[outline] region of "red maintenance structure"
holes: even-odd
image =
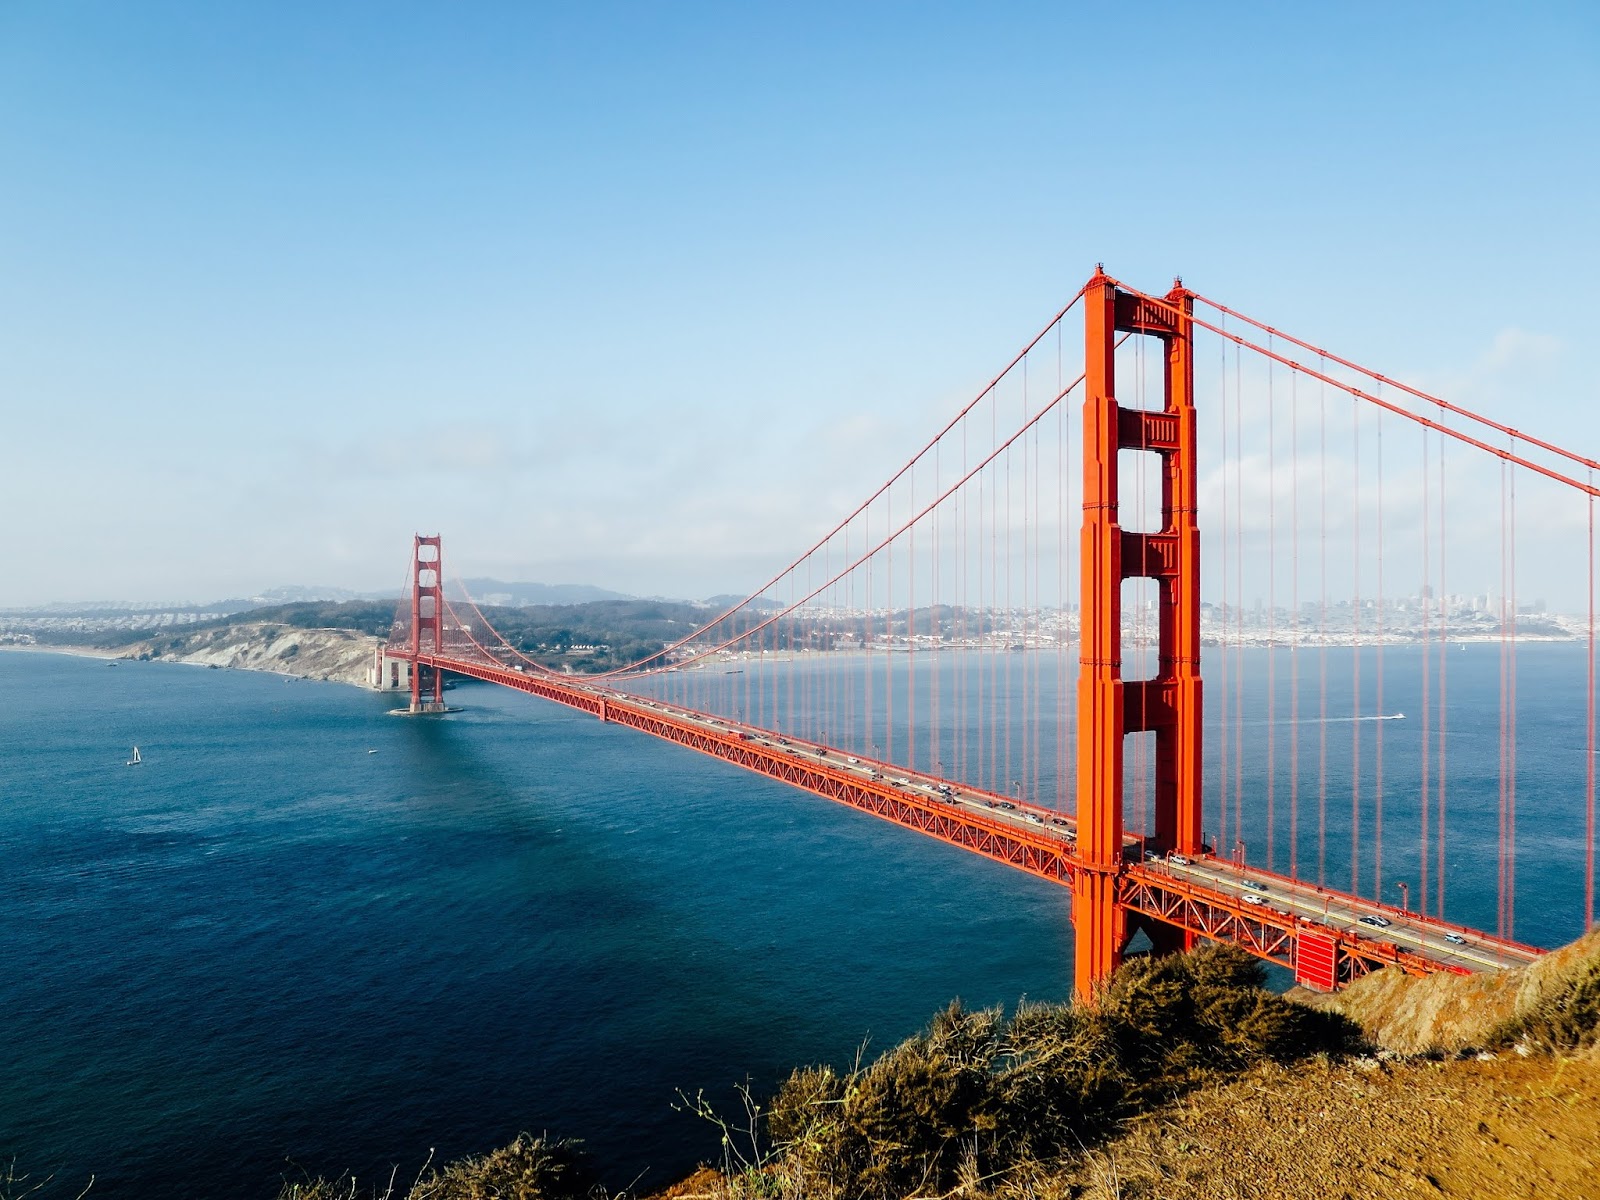
[[[570,660],[606,647],[530,646],[505,636],[470,599],[446,600],[438,535],[415,538],[411,588],[385,653],[410,664],[411,712],[443,712],[446,672],[515,689],[662,738],[1071,888],[1077,993],[1089,999],[1142,933],[1154,954],[1221,939],[1292,970],[1301,984],[1330,991],[1380,966],[1464,973],[1530,963],[1543,951],[1516,940],[1517,711],[1545,701],[1516,692],[1519,620],[1562,649],[1557,665],[1588,698],[1584,722],[1559,709],[1589,753],[1564,787],[1585,828],[1581,850],[1541,871],[1573,904],[1573,935],[1594,923],[1594,462],[1374,373],[1175,285],[1156,297],[1096,272],[1066,307],[936,436],[813,547],[749,596],[634,662]],[[1585,615],[1535,620],[1517,600],[1517,484],[1540,515],[1565,502],[1588,532]],[[1481,931],[1446,908],[1445,882],[1458,855],[1498,855],[1497,931]],[[1462,688],[1499,686],[1500,739],[1447,733],[1462,717]],[[1082,363],[1073,362],[1062,327],[1083,306]],[[1446,485],[1501,504],[1446,505]],[[1408,503],[1398,507],[1383,486],[1404,471]],[[1202,642],[1213,701],[1203,706]],[[1202,602],[1202,558],[1216,592]]]

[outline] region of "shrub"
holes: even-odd
[[[1236,946],[1208,945],[1189,955],[1131,961],[1114,976],[1090,1008],[1061,1004],[1024,1005],[1007,1021],[996,1011],[969,1012],[956,1003],[934,1018],[928,1029],[867,1064],[842,1073],[825,1066],[796,1070],[780,1088],[767,1113],[774,1148],[769,1165],[795,1195],[868,1197],[874,1200],[948,1190],[969,1167],[987,1175],[1024,1161],[1054,1158],[1108,1136],[1121,1121],[1222,1072],[1233,1072],[1263,1060],[1285,1061],[1318,1053],[1340,1053],[1360,1046],[1359,1029],[1342,1016],[1303,1008],[1264,991],[1262,967]]]
[[[463,1160],[420,1178],[409,1194],[408,1200],[577,1200],[588,1195],[597,1182],[587,1154],[579,1141],[564,1139],[552,1140],[523,1133],[507,1146],[480,1157]]]
[[[1492,1045],[1507,1046],[1520,1042],[1547,1053],[1584,1047],[1600,1041],[1600,957],[1581,965],[1556,986],[1549,989],[1523,1011],[1501,1025],[1491,1034],[1489,1040]]]

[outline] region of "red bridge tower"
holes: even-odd
[[[421,654],[440,655],[443,645],[443,612],[441,535],[415,535],[414,540],[412,575],[412,594],[410,708],[411,713],[438,712],[444,711],[442,671],[435,667],[428,668],[430,686],[425,690],[422,678],[424,667],[417,656]],[[431,698],[424,699],[424,690],[431,691]]]
[[[1155,736],[1154,828],[1146,844],[1160,852],[1199,853],[1201,842],[1202,697],[1199,670],[1199,538],[1196,520],[1196,426],[1191,294],[1176,282],[1163,305],[1123,291],[1099,270],[1086,289],[1086,391],[1083,412],[1084,467],[1078,708],[1077,809],[1081,865],[1074,883],[1072,908],[1076,931],[1075,990],[1085,999],[1118,966],[1131,931],[1118,898],[1124,862],[1124,742],[1126,733],[1152,731]],[[1122,581],[1131,578],[1153,578],[1159,589],[1158,673],[1146,681],[1122,679]],[[1165,351],[1163,408],[1148,411],[1123,407],[1116,401],[1114,357],[1118,332],[1159,338]],[[1119,522],[1118,457],[1122,450],[1156,453],[1162,464],[1161,528],[1154,532],[1125,532]],[[1194,935],[1150,921],[1144,926],[1159,952],[1183,948]]]

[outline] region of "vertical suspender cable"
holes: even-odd
[[[1595,876],[1594,872],[1596,796],[1596,758],[1595,581],[1594,497],[1592,493],[1587,498],[1588,535],[1587,546],[1587,597],[1586,716],[1585,851],[1584,931],[1591,929],[1595,920]],[[1593,468],[1588,472],[1588,482],[1593,486]]]
[[[1218,634],[1219,684],[1222,698],[1219,745],[1219,822],[1215,854],[1226,855],[1230,854],[1229,829],[1231,777],[1230,667],[1228,649],[1231,616],[1229,608],[1232,574],[1229,561],[1231,542],[1229,526],[1232,509],[1230,505],[1227,340],[1221,340],[1221,366],[1218,410],[1221,417],[1220,471],[1221,505],[1220,553],[1222,582]]]
[[[1420,685],[1421,707],[1419,838],[1419,883],[1417,911],[1425,916],[1429,911],[1429,873],[1431,848],[1429,842],[1429,815],[1431,796],[1429,768],[1431,699],[1430,688],[1432,657],[1430,620],[1432,592],[1430,568],[1431,518],[1429,499],[1430,483],[1428,432],[1424,427],[1421,431],[1422,468],[1421,507],[1421,572],[1423,583],[1420,594],[1421,609],[1420,614],[1422,649]]]
[[[1299,739],[1300,685],[1299,662],[1300,637],[1299,576],[1299,504],[1297,371],[1290,372],[1291,497],[1291,703],[1289,875],[1299,878]]]
[[[1318,831],[1318,886],[1325,886],[1326,882],[1327,737],[1328,733],[1327,692],[1328,688],[1327,643],[1328,564],[1327,521],[1326,385],[1319,380],[1319,441],[1320,527],[1319,677],[1319,768]],[[1324,365],[1319,358],[1319,375],[1325,375]]]
[[[1360,454],[1359,400],[1352,396],[1353,473],[1352,478],[1352,676],[1351,766],[1350,893],[1359,896],[1360,809],[1361,773],[1360,769],[1361,691],[1361,570]]]
[[[1028,469],[1027,440],[1025,437],[1020,448],[1022,465],[1021,477],[1022,505],[1021,553],[1022,557],[1022,644],[1026,645],[1027,610],[1028,604],[1027,584],[1028,518]],[[1028,722],[1030,709],[1027,703],[1027,664],[1025,654],[1022,663],[1022,697],[1019,734],[1021,757],[1017,777],[1026,784],[1026,766],[1029,750]],[[1025,425],[1029,414],[1028,373],[1028,361],[1025,355],[1022,364],[1022,411]],[[1010,537],[1008,524],[1008,547]]]
[[[1012,643],[1015,612],[1012,588],[1013,580],[1012,529],[1014,516],[1012,449],[1008,448],[1004,456],[1005,486],[1004,560],[1005,564],[1005,651],[1003,658],[1004,718],[1002,727],[1003,731],[1004,755],[1003,778],[1007,792],[1011,792],[1015,769],[1013,758],[1012,731],[1012,690],[1013,684],[1012,655],[1009,651]]]
[[[895,682],[893,673],[894,617],[894,541],[892,537],[885,546],[886,579],[885,610],[885,641],[882,655],[885,708],[883,738],[883,760],[893,762],[895,730],[894,716],[895,706]],[[893,492],[892,486],[885,494],[886,512],[886,528],[891,531],[895,529],[892,510]]]
[[[1437,777],[1437,813],[1435,827],[1436,866],[1434,880],[1435,901],[1439,918],[1444,920],[1446,893],[1446,846],[1447,693],[1449,605],[1446,570],[1447,544],[1446,513],[1446,440],[1441,433],[1439,441],[1438,468],[1439,493],[1438,510],[1439,532],[1439,594],[1440,598],[1438,700],[1436,769]]]
[[[1270,357],[1267,361],[1268,504],[1267,661],[1267,699],[1266,866],[1271,871],[1275,866],[1275,798],[1277,767],[1276,742],[1276,663],[1275,624],[1276,570],[1275,454],[1275,423],[1274,364]],[[1273,346],[1270,334],[1267,347]]]
[[[919,770],[916,752],[917,733],[916,701],[916,547],[919,521],[907,531],[908,582],[908,606],[906,622],[907,654],[907,696],[906,709],[907,735],[907,765],[912,770]],[[907,484],[909,489],[908,506],[912,513],[916,513],[915,467],[907,475]]]
[[[1517,591],[1516,546],[1517,535],[1516,492],[1517,469],[1512,465],[1507,467],[1509,478],[1509,609],[1510,619],[1508,665],[1507,816],[1507,893],[1506,936],[1515,939],[1517,771]],[[1513,434],[1512,447],[1514,451],[1516,438]]]
[[[1235,720],[1234,727],[1235,747],[1234,764],[1235,834],[1238,844],[1242,847],[1244,834],[1243,799],[1244,744],[1243,739],[1244,705],[1244,596],[1243,573],[1244,549],[1243,495],[1243,457],[1242,380],[1241,351],[1236,343],[1234,365],[1235,369],[1234,392],[1236,469],[1235,488],[1235,579],[1237,598],[1237,637],[1235,653]]]
[[[930,686],[930,711],[928,723],[928,738],[933,744],[930,757],[941,779],[948,778],[938,732],[944,725],[944,699],[938,677],[944,672],[944,656],[939,652],[944,644],[944,617],[939,609],[939,585],[941,556],[944,551],[944,541],[939,534],[939,509],[933,509],[933,594],[930,599],[932,617],[928,623],[928,632],[933,640],[933,659],[928,670],[928,682]],[[933,446],[933,494],[938,497],[944,495],[944,479],[940,469],[939,451],[945,438],[940,438]]]
[[[1508,626],[1506,606],[1507,583],[1506,467],[1503,459],[1500,464],[1500,575],[1499,618],[1499,746],[1497,900],[1497,931],[1502,938],[1507,937],[1507,844],[1506,835],[1507,813],[1507,630]]]
[[[1384,735],[1386,712],[1384,706],[1385,629],[1384,552],[1384,499],[1383,414],[1381,408],[1375,415],[1376,489],[1376,562],[1375,653],[1376,670],[1375,691],[1375,711],[1374,802],[1374,897],[1381,902],[1383,898],[1383,859]]]

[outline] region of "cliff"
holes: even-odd
[[[1417,978],[1392,969],[1377,971],[1335,994],[1321,996],[1295,989],[1289,997],[1318,1008],[1343,1014],[1358,1024],[1368,1038],[1385,1049],[1404,1054],[1455,1053],[1508,1040],[1567,1009],[1600,985],[1600,928],[1577,941],[1550,953],[1530,966],[1467,976],[1440,974]]]
[[[122,658],[191,663],[205,666],[262,671],[365,686],[374,648],[380,644],[380,639],[348,629],[308,629],[276,623],[238,623],[216,628],[162,636],[126,646],[119,654]]]

